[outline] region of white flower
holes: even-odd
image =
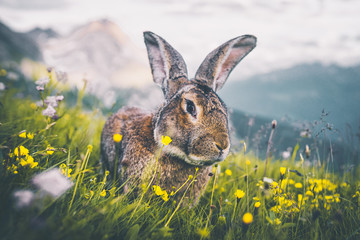
[[[64,96],[62,95],[58,95],[60,96],[56,96],[55,98],[57,102],[59,102],[63,100],[64,100]]]
[[[58,104],[56,100],[56,97],[54,96],[47,96],[45,100],[44,101],[46,105],[54,107],[54,108],[58,106]]]
[[[32,191],[28,190],[21,190],[14,192],[15,204],[17,208],[22,208],[30,205],[34,198],[34,194]]]
[[[271,178],[265,177],[263,178],[263,182],[266,182],[270,184],[274,182],[273,181]]]
[[[50,80],[49,77],[43,77],[45,78],[41,78],[34,83],[39,86],[43,86],[49,83]]]
[[[41,101],[38,101],[35,103],[37,107],[43,107],[44,105],[43,106],[43,101],[39,100]]]
[[[60,196],[68,190],[73,184],[66,176],[62,175],[60,169],[56,168],[53,169],[39,174],[35,176],[32,180],[33,184],[37,186],[40,190],[45,192],[56,198]]]
[[[0,91],[4,90],[6,88],[4,83],[0,82]]]
[[[53,117],[56,113],[56,110],[50,105],[48,105],[47,108],[42,111],[42,114],[45,116]]]
[[[44,86],[36,86],[36,89],[39,91],[44,91]]]
[[[289,159],[291,154],[289,151],[285,151],[283,152],[282,153],[282,157],[285,159]]]

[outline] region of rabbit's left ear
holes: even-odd
[[[211,88],[215,91],[221,89],[228,77],[231,72],[240,61],[250,52],[255,48],[256,44],[256,37],[249,35],[244,35],[233,39],[225,43],[213,51],[209,54],[207,56],[200,66],[195,76],[195,81],[201,84],[206,85]]]
[[[188,81],[187,75],[188,77],[187,69],[186,65],[181,55],[169,44],[163,39],[159,36],[151,32],[144,32],[144,39],[152,72],[154,82],[160,85],[167,100],[171,98],[184,83]]]

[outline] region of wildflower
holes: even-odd
[[[295,183],[296,182],[292,179],[289,179],[288,182],[290,185],[294,185]]]
[[[309,191],[306,191],[305,195],[308,196],[314,197],[314,196],[313,192],[312,192],[308,190]]]
[[[39,188],[42,191],[51,195],[56,198],[60,196],[68,190],[73,184],[68,178],[62,175],[60,170],[57,168],[55,168],[48,171],[44,172],[43,172],[35,176],[32,180],[33,184]]]
[[[168,136],[161,136],[161,141],[163,145],[167,145],[172,142],[172,139]]]
[[[43,77],[45,78],[41,78],[34,83],[39,86],[43,86],[49,83],[50,81],[49,77]]]
[[[24,156],[20,159],[20,165],[23,166],[30,166],[32,168],[36,167],[38,164],[38,162],[34,162],[34,160],[32,156],[28,155]]]
[[[275,218],[274,220],[274,224],[277,225],[281,225],[281,220],[279,218]]]
[[[161,196],[164,201],[167,202],[169,199],[167,192],[165,190],[165,193]]]
[[[155,185],[154,184],[153,189],[156,195],[160,196],[161,194],[162,196],[162,191],[160,186]]]
[[[7,169],[7,170],[15,174],[18,174],[18,170],[17,172],[18,167],[16,165],[12,164],[12,166],[8,166]]]
[[[359,191],[355,191],[357,192],[351,197],[356,198],[358,195],[360,198],[360,192]]]
[[[28,190],[19,190],[15,192],[14,193],[13,195],[15,199],[15,204],[17,208],[21,208],[29,206],[32,202],[34,198],[34,194],[32,191]]]
[[[282,157],[285,159],[289,159],[291,155],[292,154],[288,151],[284,151],[283,153],[282,151]]]
[[[232,171],[230,169],[226,169],[225,172],[226,175],[231,176],[232,175]]]
[[[123,136],[117,133],[113,135],[113,139],[115,143],[116,142],[119,143],[122,139]]]
[[[234,195],[239,199],[243,198],[245,195],[244,191],[237,189]]]
[[[280,167],[280,173],[281,175],[285,175],[286,171],[286,168],[284,167]]]
[[[245,164],[248,166],[250,166],[251,162],[248,160],[246,160]]]
[[[256,207],[254,208],[259,208],[261,204],[260,202],[255,202],[254,206]]]
[[[93,146],[92,145],[88,145],[87,147],[89,152],[91,153],[93,149]]]
[[[31,103],[30,105],[30,109],[31,108],[34,110],[36,110],[37,106],[36,103]]]
[[[106,195],[106,190],[104,188],[100,194],[98,194],[102,197],[105,197]]]
[[[50,144],[48,145],[47,146],[46,150],[48,155],[52,155],[54,153],[54,149],[52,148]]]
[[[255,201],[259,201],[261,200],[257,197],[253,197],[253,200]]]
[[[27,136],[28,139],[33,139],[34,138],[34,134],[32,133],[28,133]]]
[[[302,183],[298,182],[299,183],[295,183],[294,187],[295,185],[295,188],[302,188],[303,187]]]
[[[202,238],[208,238],[210,236],[210,232],[206,227],[204,228],[199,228],[197,231],[197,232],[201,237]]]
[[[193,179],[193,175],[189,175],[188,180],[189,180]]]
[[[243,217],[243,222],[246,224],[251,224],[253,221],[253,215],[250,213],[248,212],[244,214]]]
[[[62,163],[59,167],[61,171],[61,174],[68,177],[68,178],[72,176],[71,175],[72,169],[69,168],[65,165],[67,164]]]
[[[26,131],[24,131],[22,132],[18,135],[20,138],[26,138]]]
[[[48,105],[47,108],[42,111],[42,113],[44,116],[53,117],[55,116],[56,112],[56,110],[50,105]]]
[[[22,146],[20,146],[16,148],[15,147],[14,152],[15,156],[19,157],[22,156],[28,155],[29,151],[28,149]]]
[[[155,193],[157,196],[161,196],[161,197],[166,203],[169,199],[168,194],[166,191],[167,190],[162,190],[160,186],[156,185],[153,185],[153,189]]]

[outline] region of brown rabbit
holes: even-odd
[[[156,157],[162,144],[161,136],[171,136],[172,142],[163,148],[159,160],[160,177],[158,183],[161,187],[169,192],[173,187],[177,189],[198,169],[192,195],[196,202],[200,196],[202,188],[206,185],[210,177],[209,174],[213,164],[223,161],[229,153],[230,144],[228,124],[228,114],[226,106],[216,93],[224,84],[233,68],[256,46],[256,38],[250,35],[246,35],[235,38],[225,43],[210,53],[202,63],[193,79],[188,78],[186,65],[181,55],[162,38],[151,32],[145,32],[144,37],[154,82],[161,86],[166,101],[155,112],[146,112],[138,108],[124,107],[108,119],[102,132],[101,141],[101,160],[104,169],[109,170],[111,178],[115,174],[121,177],[121,182],[132,180],[149,178],[149,175],[154,173]],[[112,136],[117,133],[124,136],[117,148]],[[125,192],[128,187],[129,181],[125,186]],[[176,195],[180,195],[184,188]]]

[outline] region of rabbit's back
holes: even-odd
[[[116,166],[117,177],[121,175],[121,178],[126,179],[128,175],[139,175],[142,171],[149,161],[153,159],[156,146],[153,135],[153,122],[152,124],[153,115],[141,109],[133,107],[124,107],[111,116],[106,122],[102,132],[101,141],[101,161],[105,170],[109,170],[110,174],[110,177],[113,177],[115,172],[115,164]],[[121,142],[116,143],[113,138],[114,134],[119,134],[123,136]],[[121,171],[122,168],[126,168],[126,171]]]

